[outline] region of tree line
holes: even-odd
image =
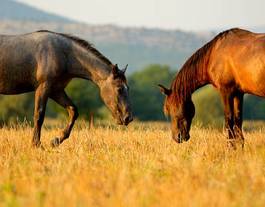
[[[164,96],[161,94],[157,85],[159,83],[169,87],[176,75],[176,71],[172,71],[169,66],[163,65],[149,65],[141,70],[130,74],[127,78],[130,89],[130,97],[135,119],[141,121],[164,121],[168,119],[163,113],[163,106]],[[85,80],[75,79],[67,86],[66,90],[69,95],[77,106],[79,110],[80,117],[87,119],[92,115],[97,119],[108,119],[111,117],[109,112],[104,105],[100,98],[98,88],[93,84]],[[194,102],[196,110],[195,120],[203,124],[219,124],[223,122],[223,108],[220,96],[211,86],[207,86],[200,89],[193,94],[192,98]],[[34,93],[27,93],[29,94],[16,95],[12,96],[6,95],[0,95],[0,119],[1,123],[6,123],[17,120],[32,120],[34,104]],[[244,119],[255,120],[261,120],[265,119],[265,102],[260,98],[249,95],[245,95],[244,108]],[[46,115],[52,118],[59,118],[65,116],[66,113],[64,109],[51,100],[49,100],[47,107]]]

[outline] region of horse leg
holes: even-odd
[[[75,106],[71,100],[64,91],[53,94],[52,94],[51,98],[57,103],[66,109],[67,109],[69,116],[70,120],[65,129],[64,129],[59,137],[60,138],[54,138],[51,142],[52,147],[55,147],[60,145],[63,141],[69,137],[72,129],[74,125],[76,118],[77,120],[78,114],[77,107]]]
[[[41,145],[40,139],[41,133],[41,128],[44,120],[46,105],[48,97],[48,88],[46,83],[42,83],[44,84],[39,85],[35,93],[35,97],[34,116],[34,127],[33,134],[32,145],[35,147],[40,147]]]
[[[235,147],[233,141],[234,141],[233,139],[235,138],[233,130],[234,122],[234,112],[233,95],[232,97],[231,93],[227,93],[227,91],[223,91],[225,92],[222,92],[222,96],[224,107],[225,123],[225,127],[228,132],[228,140],[231,146],[234,147]]]
[[[244,144],[244,137],[242,131],[242,125],[243,117],[242,119],[243,102],[243,98],[244,94],[243,93],[239,93],[235,95],[234,100],[234,126],[233,130],[235,134],[235,136],[241,143],[243,148]]]

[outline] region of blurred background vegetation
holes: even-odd
[[[154,64],[132,73],[127,77],[130,88],[130,95],[135,119],[142,121],[167,120],[163,113],[163,103],[164,97],[160,92],[156,84],[161,83],[168,87],[169,87],[177,72],[171,70],[169,66]],[[88,81],[79,79],[74,79],[68,86],[66,90],[68,94],[73,100],[78,107],[80,113],[80,117],[88,120],[91,114],[97,119],[110,119],[111,117],[109,112],[105,107],[99,96],[98,88],[92,83]],[[222,102],[218,93],[212,86],[206,86],[195,92],[192,97],[196,108],[196,113],[195,120],[203,125],[217,125],[221,126],[223,122],[223,109]],[[12,96],[4,95],[0,95],[0,121],[2,124],[19,120],[21,121],[26,120],[31,121],[33,116],[34,100],[34,93],[27,94],[17,95]],[[253,120],[260,120],[265,119],[265,102],[260,98],[248,95],[246,95],[244,103],[244,119]],[[63,108],[59,106],[51,100],[49,100],[46,115],[52,118],[60,118],[65,117],[66,112]]]
[[[218,31],[206,31],[202,32],[190,31],[185,31],[178,29],[170,30],[155,28],[133,27],[122,27],[115,25],[100,25],[83,23],[33,7],[20,1],[0,0],[0,34],[21,34],[43,29],[72,34],[76,35],[95,44],[98,49],[114,63],[118,63],[122,66],[128,63],[130,67],[127,76],[130,88],[130,95],[134,113],[135,119],[142,121],[157,120],[161,121],[169,120],[164,116],[162,108],[164,96],[160,94],[157,84],[161,83],[168,87],[176,75],[176,70],[199,48],[215,36]],[[67,93],[78,107],[80,113],[80,117],[84,119],[89,119],[92,113],[96,120],[103,119],[111,119],[110,114],[100,99],[97,87],[93,84],[87,81],[78,79],[73,79],[67,88]],[[208,86],[195,92],[193,98],[196,108],[196,115],[195,120],[203,125],[211,124],[222,126],[223,122],[223,107],[218,93],[212,87]],[[0,95],[0,125],[5,123],[28,120],[32,122],[34,103],[34,93],[13,96]],[[250,95],[246,95],[244,105],[244,118],[250,120],[265,120],[265,102],[261,99]],[[66,118],[66,111],[50,100],[47,107],[46,116],[54,119]],[[261,26],[254,31],[264,31],[265,26]],[[156,63],[152,65],[148,64]]]
[[[122,66],[128,63],[130,67],[127,76],[130,88],[130,95],[134,113],[135,119],[142,121],[157,120],[161,121],[169,120],[164,116],[162,108],[164,96],[160,94],[157,84],[161,83],[169,87],[176,74],[176,69],[180,67],[191,54],[215,36],[217,31],[206,31],[202,32],[175,30],[168,30],[156,28],[128,27],[122,27],[115,25],[99,25],[82,23],[57,15],[52,14],[20,2],[7,0],[0,0],[0,34],[21,34],[43,29],[72,34],[79,36],[84,39],[93,42],[99,50],[114,63],[118,63]],[[103,119],[111,119],[110,114],[100,99],[97,87],[88,81],[77,79],[73,79],[67,88],[67,93],[78,107],[82,119],[89,119],[92,113],[96,120]],[[218,93],[212,87],[208,86],[195,92],[193,98],[196,108],[196,115],[195,120],[203,125],[211,124],[222,126],[223,122],[223,107]],[[5,123],[28,120],[32,122],[34,103],[34,93],[13,96],[0,95],[0,125]],[[244,118],[250,120],[265,120],[265,102],[261,99],[250,95],[246,95],[244,105]],[[47,107],[46,117],[55,118],[65,118],[66,111],[50,100]],[[264,31],[264,26],[254,29],[257,31]],[[157,63],[152,65],[149,63]]]

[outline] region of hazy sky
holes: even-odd
[[[140,26],[166,28],[173,29],[202,30],[235,27],[253,27],[263,25],[265,25],[265,0],[19,0],[44,10],[65,16],[80,21],[93,24],[115,24],[125,26]]]

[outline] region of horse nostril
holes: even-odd
[[[132,116],[127,116],[124,120],[124,122],[126,125],[132,121],[133,120]]]

